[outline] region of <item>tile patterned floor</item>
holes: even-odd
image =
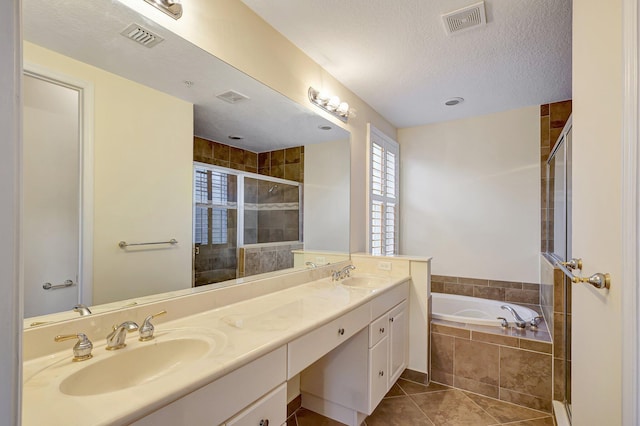
[[[399,379],[372,414],[365,421],[366,426],[491,426],[498,425],[521,426],[554,426],[553,418],[549,414],[433,383],[428,386],[403,379]],[[301,408],[287,420],[287,426],[344,426],[342,423],[329,419],[311,411]]]

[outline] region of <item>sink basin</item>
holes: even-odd
[[[60,391],[65,394],[73,396],[85,396],[96,395],[120,390],[150,382],[191,362],[201,358],[213,349],[214,343],[203,339],[195,338],[179,338],[160,342],[156,341],[148,344],[142,344],[134,349],[126,348],[116,352],[111,357],[95,362],[85,360],[86,366],[64,379],[60,385]]]
[[[376,276],[360,276],[355,276],[346,278],[341,281],[341,284],[349,287],[353,287],[371,289],[375,289],[380,287],[388,283],[390,279]]]

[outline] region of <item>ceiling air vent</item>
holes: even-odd
[[[249,97],[242,94],[238,92],[231,90],[230,90],[215,96],[218,98],[229,103],[233,104],[242,101],[250,99]]]
[[[476,27],[481,26],[486,24],[486,19],[484,1],[442,15],[445,29],[448,35],[469,30]]]
[[[163,38],[155,34],[150,31],[139,25],[134,23],[129,26],[121,32],[122,35],[144,46],[150,48],[156,45],[164,40]]]

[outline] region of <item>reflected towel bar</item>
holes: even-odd
[[[52,285],[51,283],[47,282],[42,285],[43,289],[48,290],[52,290],[64,288],[69,287],[74,285],[74,282],[71,280],[65,280],[64,283],[56,285]]]
[[[560,262],[556,262],[556,266],[570,279],[572,283],[588,283],[596,288],[600,289],[604,288],[609,289],[610,287],[610,273],[596,273],[588,277],[580,277],[576,276],[564,265]]]
[[[153,245],[166,244],[175,245],[179,242],[175,239],[172,239],[168,241],[155,242],[137,243],[128,243],[124,241],[119,241],[118,245],[121,249],[125,249],[126,247],[133,246]]]

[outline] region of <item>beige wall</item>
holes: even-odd
[[[93,305],[155,293],[191,287],[191,224],[193,109],[191,104],[99,69],[25,42],[25,61],[93,84],[95,97],[94,108],[94,188]],[[161,241],[176,238],[179,243],[176,247],[147,250],[122,250],[117,245],[120,240],[131,242]],[[141,105],[153,105],[153,108],[141,108]]]
[[[401,252],[405,254],[433,256],[432,269],[433,274],[522,282],[537,283],[539,272],[540,211],[539,180],[540,173],[539,146],[540,131],[538,106],[499,113],[399,130],[398,137],[402,165],[401,172]]]
[[[324,116],[340,126],[351,132],[351,213],[350,248],[352,252],[366,250],[366,223],[362,220],[366,215],[366,123],[370,122],[383,132],[394,138],[397,130],[392,125],[329,74],[246,6],[240,0],[192,0],[184,4],[184,13],[181,19],[176,21],[145,3],[135,0],[118,0],[145,15],[207,51],[293,100]],[[311,105],[306,95],[310,86],[333,93],[349,103],[357,112],[346,125]]]
[[[573,2],[573,239],[573,256],[583,258],[585,276],[598,272],[611,272],[611,291],[602,291],[583,284],[573,286],[572,303],[573,368],[572,373],[573,425],[621,425],[621,327],[622,282],[621,187],[623,81],[622,62],[622,0],[598,1],[592,0]]]
[[[349,181],[350,177],[349,150],[349,140],[341,140],[319,144],[305,145],[304,168],[304,250],[323,250],[349,253]]]

